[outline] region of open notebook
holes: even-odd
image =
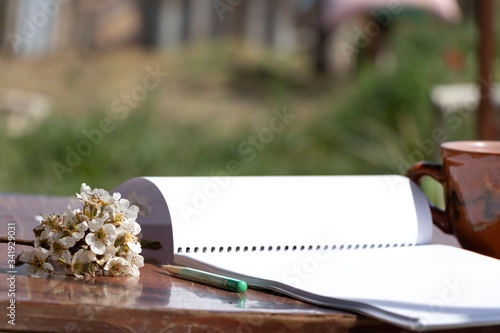
[[[117,188],[124,196],[139,204],[149,216],[145,218],[162,224],[163,229],[145,238],[161,237],[165,247],[160,259],[161,263],[174,263],[246,280],[250,286],[270,289],[313,303],[369,315],[405,328],[419,330],[500,324],[500,260],[445,245],[428,245],[432,235],[432,222],[426,198],[417,186],[402,176],[266,176],[262,177],[165,177],[132,179]]]

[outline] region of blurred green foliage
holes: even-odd
[[[474,125],[472,119],[465,119],[458,128],[451,129],[437,119],[428,94],[433,85],[456,82],[475,82],[477,77],[476,32],[473,22],[467,21],[454,28],[425,17],[418,20],[392,22],[387,44],[398,63],[393,71],[378,70],[371,62],[362,62],[352,78],[340,84],[326,78],[318,79],[308,74],[308,63],[266,52],[251,63],[245,63],[234,50],[228,51],[219,45],[211,49],[212,53],[194,54],[187,48],[178,55],[180,59],[175,70],[187,72],[192,84],[185,85],[194,92],[188,98],[195,101],[199,82],[229,85],[233,92],[232,99],[259,99],[267,111],[259,114],[252,123],[243,121],[227,135],[221,135],[204,121],[180,122],[165,120],[166,109],[157,103],[160,92],[153,92],[123,120],[109,112],[110,103],[95,106],[82,113],[66,115],[64,110],[57,110],[35,130],[21,137],[11,138],[0,132],[0,191],[71,195],[78,191],[81,183],[110,190],[129,178],[139,176],[204,175],[232,171],[238,175],[319,174],[374,174],[401,173],[419,157],[434,161],[439,158],[438,144],[433,137],[433,129],[444,128],[448,140],[474,138]],[[89,147],[81,143],[88,139],[83,133],[99,129],[102,118],[109,118],[114,127],[110,133],[102,133],[102,141]],[[270,129],[277,110],[285,110],[295,117],[280,131]],[[461,69],[451,68],[445,63],[448,51],[458,52],[465,60]],[[86,153],[78,162],[74,156],[70,167],[67,157],[79,148]],[[222,73],[231,73],[228,80],[220,80]],[[216,116],[214,122],[225,120]]]

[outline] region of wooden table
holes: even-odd
[[[249,290],[243,294],[232,293],[179,279],[150,264],[145,264],[139,277],[99,277],[92,279],[79,279],[55,273],[48,279],[28,277],[23,266],[14,268],[15,273],[9,273],[7,244],[0,244],[0,307],[3,312],[0,322],[0,331],[49,332],[234,332],[240,333],[275,332],[407,332],[399,328],[364,316],[312,305],[281,295]],[[0,194],[0,235],[6,236],[8,223],[15,223],[17,239],[33,239],[32,227],[36,222],[33,217],[41,212],[52,213],[62,212],[69,202],[74,207],[80,207],[73,198],[24,195]],[[460,330],[464,332],[500,332],[500,326]],[[11,300],[15,300],[15,326],[8,323]],[[16,244],[16,252],[20,253],[24,247]],[[10,294],[9,290],[14,291],[16,296]],[[10,281],[15,281],[13,289]],[[447,243],[452,241],[443,238]]]

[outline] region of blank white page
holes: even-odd
[[[418,187],[402,176],[251,176],[247,177],[153,177],[147,179],[156,185],[163,195],[168,206],[172,223],[174,252],[223,251],[262,249],[271,250],[288,248],[347,247],[389,246],[427,243],[431,240],[432,222],[427,201]]]
[[[360,250],[261,252],[205,254],[187,254],[174,256],[176,263],[246,280],[251,285],[273,289],[313,303],[364,313],[398,325],[417,330],[493,324],[500,324],[500,260],[495,259],[457,248],[441,245],[423,245],[419,246]]]

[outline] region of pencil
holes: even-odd
[[[178,276],[187,280],[197,282],[214,287],[233,292],[242,293],[246,291],[247,285],[245,281],[230,278],[219,275],[206,272],[194,269],[178,266],[166,265],[162,265],[161,268],[164,269],[170,273]]]

